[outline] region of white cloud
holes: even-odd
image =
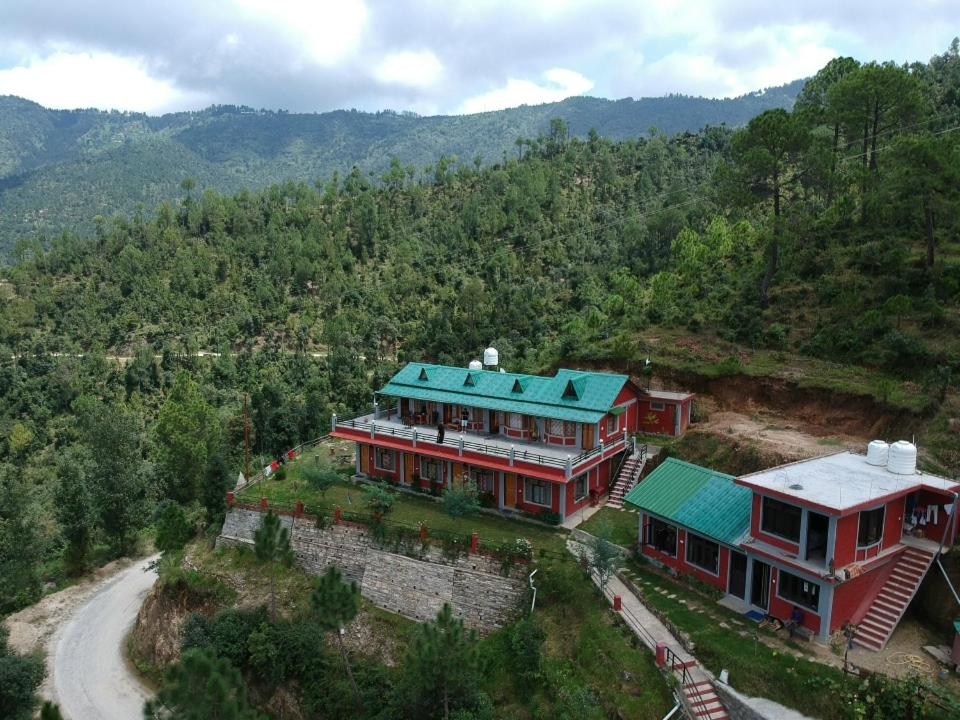
[[[322,66],[334,66],[356,52],[360,47],[368,21],[369,13],[364,0],[235,0],[236,5],[252,19],[271,25],[292,42],[301,44],[306,58]]]
[[[544,83],[539,83],[529,80],[509,78],[504,86],[486,92],[466,99],[457,111],[464,114],[492,111],[524,104],[530,105],[556,102],[572,96],[584,94],[592,89],[594,85],[592,81],[577,71],[561,68],[554,68],[543,73]]]
[[[0,94],[18,95],[52,108],[77,108],[96,107],[149,112],[157,112],[188,107],[200,107],[211,102],[207,98],[180,90],[171,83],[151,76],[141,60],[100,52],[73,52],[60,50],[45,57],[32,56],[23,64],[7,69],[0,70]]]
[[[374,71],[374,76],[377,81],[389,85],[398,85],[414,88],[427,88],[437,84],[443,73],[443,66],[434,53],[428,50],[420,51],[404,51],[391,54],[385,57],[377,66]]]

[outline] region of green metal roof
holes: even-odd
[[[547,377],[489,371],[473,371],[460,367],[415,363],[410,363],[398,372],[378,393],[388,396],[457,404],[584,423],[596,423],[609,412],[628,379],[626,375],[560,369],[554,377]]]
[[[748,488],[735,484],[731,476],[673,458],[668,458],[626,496],[624,502],[728,545],[736,545],[749,530],[752,501],[752,491]]]

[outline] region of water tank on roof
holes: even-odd
[[[480,360],[472,360],[469,364],[469,370],[474,371],[481,370],[483,366]]]
[[[888,455],[889,445],[885,441],[879,440],[873,440],[868,444],[867,451],[867,463],[872,465],[881,467],[886,465],[888,460]]]
[[[495,367],[499,365],[499,353],[494,347],[488,347],[483,354],[483,365],[487,367]]]
[[[913,475],[916,471],[917,449],[913,443],[901,440],[894,443],[889,447],[887,469],[891,472],[900,475]]]

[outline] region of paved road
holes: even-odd
[[[53,690],[65,717],[75,720],[136,720],[142,717],[143,704],[150,696],[150,691],[131,670],[125,656],[125,641],[145,597],[156,580],[156,571],[144,569],[153,558],[140,561],[106,581],[64,624],[51,640],[50,653],[52,658]]]

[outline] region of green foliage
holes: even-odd
[[[852,679],[840,683],[832,677],[812,677],[807,682],[807,686],[816,693],[829,693],[836,701],[837,717],[847,720],[884,720],[888,718],[910,718],[914,720],[930,720],[949,717],[960,717],[960,704],[951,694],[940,691],[922,676],[914,675],[899,679],[887,677],[881,674],[871,674],[862,680]]]
[[[186,513],[181,505],[170,500],[162,506],[156,524],[156,531],[155,544],[158,550],[165,553],[182,549],[194,534],[194,530],[188,521]]]
[[[41,709],[40,720],[64,720],[63,716],[58,705],[45,700]]]
[[[0,624],[0,717],[16,720],[28,720],[33,717],[34,709],[37,703],[35,692],[44,678],[45,670],[43,659],[39,655],[21,656],[12,651],[7,644],[7,629]]]
[[[276,620],[276,566],[290,567],[294,560],[294,552],[290,543],[290,529],[283,525],[279,516],[270,511],[262,517],[261,526],[254,533],[254,549],[257,560],[261,563],[269,565],[270,585],[270,611],[272,619]]]
[[[452,484],[442,492],[442,503],[445,512],[452,517],[459,518],[475,513],[480,508],[480,501],[475,487],[467,481],[460,481]]]
[[[543,645],[546,634],[534,615],[523,619],[514,624],[510,630],[509,637],[510,646],[513,656],[514,666],[518,675],[526,681],[536,681],[540,676],[543,651]]]
[[[192,649],[183,653],[178,663],[169,669],[155,700],[148,701],[144,710],[144,717],[148,719],[191,720],[206,720],[210,718],[219,718],[223,720],[257,720],[263,716],[248,704],[245,688],[239,671],[225,658],[219,658],[210,651]]]
[[[100,525],[96,503],[96,490],[92,473],[93,463],[86,449],[78,445],[65,450],[58,465],[59,478],[54,497],[56,515],[63,537],[66,542],[64,561],[68,573],[76,575],[83,573],[89,566],[91,551]]]
[[[33,516],[30,488],[23,480],[21,475],[13,466],[0,464],[0,579],[0,615],[13,611],[38,599],[40,592],[39,566],[44,550],[37,522],[38,518]]]
[[[618,548],[605,537],[610,531],[600,530],[599,535],[590,542],[588,556],[590,570],[597,575],[602,589],[604,587],[623,560]]]
[[[306,465],[301,470],[302,475],[311,489],[318,493],[322,499],[331,487],[343,478],[333,467],[323,464],[316,465]]]
[[[453,616],[450,606],[445,603],[435,621],[422,624],[416,628],[403,665],[400,690],[407,716],[427,719],[436,718],[449,718],[451,712],[462,708],[469,709],[477,703],[476,690],[476,678],[480,670],[480,660],[475,632],[465,630],[462,620]]]
[[[395,493],[389,490],[388,486],[382,482],[366,484],[362,488],[365,498],[366,504],[375,515],[375,517],[382,519],[386,517],[393,507],[396,497]]]

